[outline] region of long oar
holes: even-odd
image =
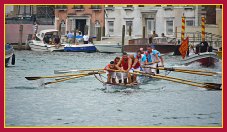
[[[194,74],[206,76],[213,76],[217,74],[218,73],[204,73],[206,72],[202,73],[204,72],[199,72],[191,70],[182,70],[184,69],[180,70],[180,69],[169,68],[157,67],[159,68],[151,67],[146,67],[145,65],[145,68],[157,69],[161,70],[172,71],[186,73],[190,74]]]
[[[84,75],[97,73],[99,72],[90,72],[88,73],[74,74],[65,74],[61,75],[49,76],[44,76],[30,77],[24,77],[28,80],[36,80],[44,78],[53,78],[66,77],[71,76]]]
[[[94,69],[82,70],[75,69],[63,70],[54,70],[54,74],[61,74],[73,72],[80,72],[93,71],[102,71],[103,69],[104,68],[100,69],[102,68],[98,69]]]
[[[158,76],[144,73],[139,72],[141,73],[136,72],[138,73],[133,73],[131,74],[141,75],[148,76],[148,77],[161,79],[174,82],[185,84],[198,87],[209,89],[222,90],[220,89],[221,85],[222,84],[208,83],[203,83],[195,82],[190,80],[186,80],[177,78],[162,76],[156,75]]]
[[[79,75],[78,75],[70,77],[58,79],[56,81],[48,82],[44,83],[44,85],[52,84],[65,81],[77,78],[88,76],[96,74],[102,74],[105,72],[91,72],[86,74],[81,75],[83,74]]]
[[[82,77],[86,76],[90,76],[88,75],[77,75],[79,76],[74,76],[66,78],[60,79],[55,81],[49,82],[44,83],[44,85],[52,84],[61,82],[73,79]]]

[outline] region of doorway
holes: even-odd
[[[76,19],[76,29],[77,29],[82,32],[82,35],[84,35],[85,31],[86,19]]]

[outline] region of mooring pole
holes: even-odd
[[[124,45],[125,33],[125,25],[123,25],[122,30],[122,54],[124,51]]]
[[[22,48],[22,44],[23,30],[23,25],[20,25],[19,30],[19,37],[18,50],[21,50]]]

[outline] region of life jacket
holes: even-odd
[[[127,70],[128,68],[128,64],[129,58],[128,56],[126,62],[122,57],[121,66],[122,68],[123,66],[123,70]]]

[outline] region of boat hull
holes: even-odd
[[[96,48],[93,44],[89,44],[75,45],[67,44],[69,45],[65,45],[64,50],[64,51],[69,52],[96,52],[97,49]]]
[[[117,45],[111,44],[112,45],[108,44],[105,44],[101,45],[95,45],[98,51],[102,53],[121,53],[122,51],[122,46],[121,45]]]
[[[30,40],[28,43],[28,44],[32,51],[36,51],[47,52],[57,52],[64,51],[64,45],[62,45],[59,47],[57,47],[54,45],[45,44],[40,41]]]
[[[5,49],[5,66],[9,66],[7,65],[11,62],[12,65],[16,64],[15,63],[15,58],[13,46],[12,46],[8,44],[6,44]]]
[[[202,66],[210,67],[209,66],[215,65],[215,63],[219,61],[219,60],[216,54],[212,52],[203,52],[205,53],[195,54],[188,57],[184,60],[181,61],[181,63],[185,65],[189,65],[195,62],[199,62]]]

